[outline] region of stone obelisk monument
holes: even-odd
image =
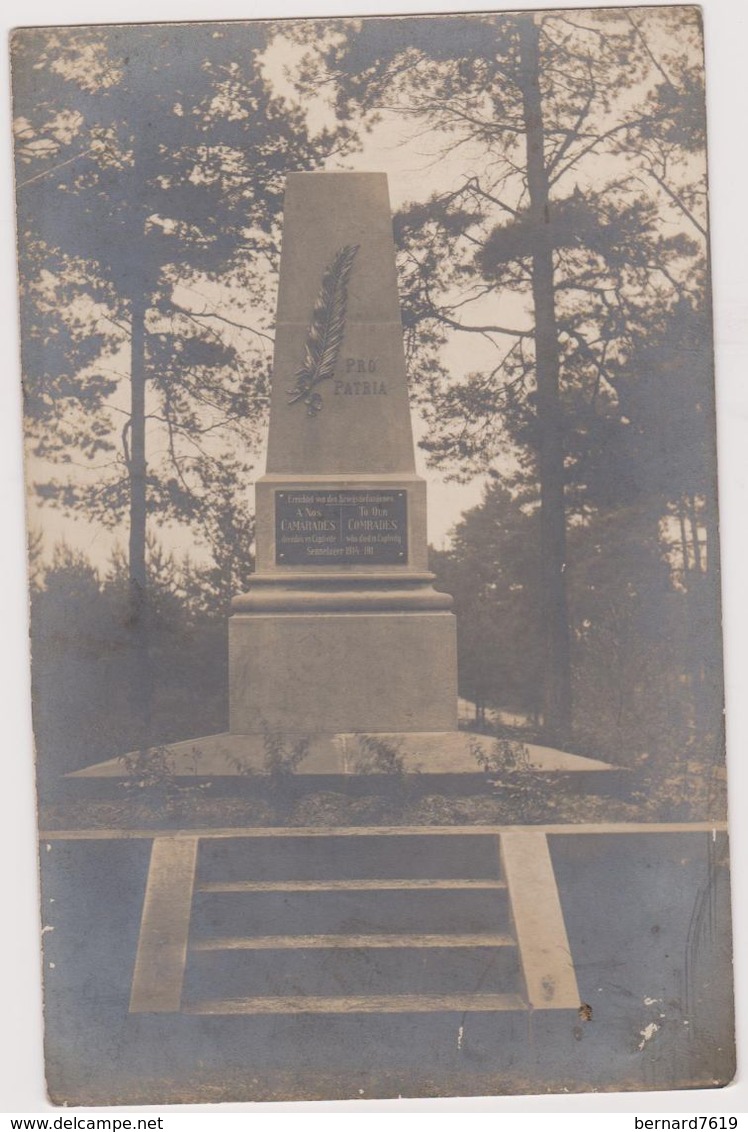
[[[235,599],[229,628],[230,732],[255,735],[268,725],[292,733],[445,732],[457,728],[456,641],[450,596],[435,591],[427,567],[426,484],[415,472],[387,177],[376,173],[298,173],[287,177],[266,474],[256,484],[256,571],[249,592]]]

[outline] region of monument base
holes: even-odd
[[[171,773],[181,779],[206,778],[217,779],[246,778],[248,782],[267,772],[267,754],[264,736],[224,732],[169,744],[152,750],[153,756],[167,754]],[[421,781],[447,777],[469,781],[486,778],[476,757],[476,749],[491,751],[491,736],[463,731],[435,733],[370,733],[391,747],[401,760],[404,773],[418,776]],[[318,777],[367,778],[385,780],[392,775],[363,764],[361,733],[310,734],[308,755],[297,768],[296,777],[309,780]],[[572,775],[589,783],[589,788],[595,790],[593,779],[627,777],[629,772],[598,760],[527,742],[527,770],[541,774]],[[126,761],[118,756],[71,773],[70,779],[123,778],[129,776]]]
[[[229,621],[230,732],[259,735],[267,727],[290,733],[449,732],[457,729],[456,646],[455,618],[445,610],[355,609],[357,603],[397,601],[392,591],[350,594],[350,610],[334,612],[328,608],[335,602],[332,594],[319,589],[306,594],[310,603],[328,607],[325,612],[236,612]],[[263,600],[269,604],[274,600],[263,592]],[[434,600],[444,596],[431,591]]]

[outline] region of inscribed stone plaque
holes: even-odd
[[[290,492],[276,492],[275,501],[276,563],[290,565],[335,563],[402,564],[407,561],[407,492],[401,491],[304,490]]]

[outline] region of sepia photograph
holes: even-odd
[[[43,966],[45,1080],[54,1106],[150,1105],[722,1089],[735,1078],[735,1046],[703,21],[699,7],[667,6],[16,27],[10,41],[30,629]]]

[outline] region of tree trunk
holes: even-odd
[[[553,250],[549,234],[549,184],[544,152],[544,127],[540,86],[539,33],[535,18],[531,15],[520,19],[521,84],[527,149],[527,172],[533,245],[532,256],[532,289],[534,306],[537,397],[537,417],[539,440],[538,460],[540,485],[541,577],[544,647],[542,707],[544,736],[562,746],[571,737],[571,712],[570,638],[565,578],[566,558],[566,533],[564,487],[563,425],[559,393],[559,350],[555,308]]]
[[[147,478],[146,441],[146,393],[147,377],[146,316],[152,293],[152,273],[148,265],[149,251],[145,229],[146,217],[144,209],[134,209],[130,238],[140,254],[133,259],[136,264],[128,281],[131,330],[129,453],[129,538],[128,542],[129,574],[129,613],[131,642],[130,711],[136,745],[143,753],[151,744],[151,711],[152,685],[149,649],[149,610],[146,556]],[[150,144],[147,125],[139,119],[137,105],[131,108],[134,127],[131,178],[133,201],[138,200],[148,174]]]
[[[716,439],[712,424],[705,453],[705,459],[707,463],[703,498],[706,541],[705,552],[705,572],[709,580],[716,617],[715,624],[720,624],[721,617],[720,574],[719,513],[717,486],[717,462]],[[711,370],[708,392],[703,408],[708,422],[713,422],[716,415],[716,405],[714,385],[714,354],[713,331],[713,295],[711,265],[707,248],[707,278],[705,302],[706,321],[709,337],[709,355],[711,362]],[[717,664],[721,665],[721,645],[718,643],[715,657]]]

